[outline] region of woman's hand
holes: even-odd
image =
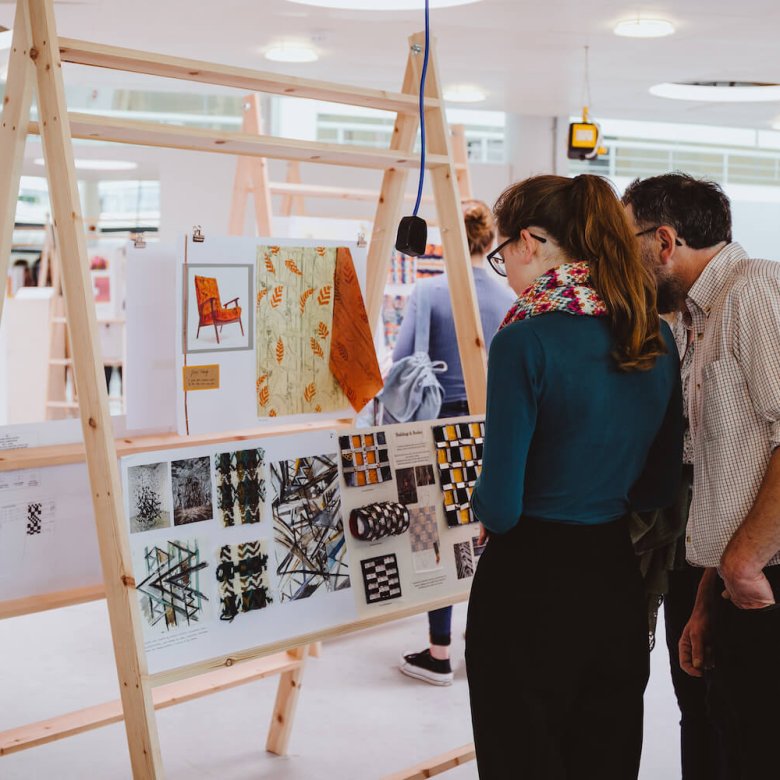
[[[487,543],[490,537],[490,533],[480,521],[479,526],[479,536],[477,544],[481,546]]]

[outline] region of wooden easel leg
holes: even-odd
[[[468,167],[468,149],[464,125],[460,124],[453,124],[451,128],[452,152],[454,161],[459,167],[457,171],[457,179],[459,195],[464,200],[468,200],[474,198],[473,194],[470,171]]]
[[[0,280],[2,284],[0,291],[0,320],[2,315],[15,220],[17,203],[35,76],[35,71],[29,56],[30,41],[27,8],[24,2],[18,2],[15,15],[14,32],[8,67],[8,75],[0,124],[0,210]]]
[[[277,755],[286,755],[291,734],[295,711],[300,693],[308,647],[303,647],[289,651],[289,655],[300,660],[300,665],[293,670],[283,673],[280,677],[273,713],[266,744],[266,750]]]
[[[96,314],[89,274],[87,253],[64,89],[58,40],[52,0],[20,0],[28,9],[30,53],[36,72],[38,109],[54,222],[62,265],[62,281],[68,317],[83,431],[112,636],[133,776],[137,780],[150,780],[164,777],[153,706],[151,685],[147,673],[140,613],[133,575],[129,544],[121,498],[121,485],[104,373],[99,348]]]

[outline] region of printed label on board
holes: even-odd
[[[211,364],[213,365],[189,366],[183,367],[183,385],[185,391],[208,390],[220,389],[220,368],[219,364]]]

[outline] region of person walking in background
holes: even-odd
[[[446,275],[418,281],[410,297],[393,354],[393,360],[398,361],[414,352],[417,288],[423,285],[431,306],[429,355],[432,361],[443,361],[448,369],[438,377],[445,393],[439,417],[444,418],[467,415],[469,411],[456,336],[450,292]],[[510,287],[498,281],[485,266],[485,255],[495,242],[495,223],[489,207],[479,200],[467,200],[462,203],[463,214],[479,311],[485,340],[488,346],[515,297]],[[403,653],[400,669],[406,675],[437,685],[450,685],[453,679],[450,657],[452,606],[448,606],[428,613],[429,623],[429,647],[419,652]]]
[[[622,197],[636,234],[645,240],[645,254],[657,277],[659,305],[666,310],[683,309],[693,349],[688,390],[694,469],[693,495],[686,536],[687,561],[703,569],[694,605],[678,644],[681,669],[696,678],[706,676],[708,708],[718,739],[718,777],[730,780],[764,780],[778,775],[775,740],[780,732],[780,569],[780,262],[752,260],[732,236],[730,202],[719,186],[678,172],[631,183]]]
[[[638,776],[643,730],[643,694],[649,674],[648,624],[643,581],[630,537],[628,513],[671,506],[678,492],[682,451],[682,409],[678,354],[670,327],[657,316],[654,278],[642,261],[624,211],[610,184],[600,177],[583,175],[573,178],[540,175],[509,187],[494,207],[501,243],[487,259],[520,295],[490,347],[483,468],[472,495],[472,510],[490,534],[472,584],[467,621],[466,659],[478,769],[482,780],[512,776],[549,780],[629,780]]]

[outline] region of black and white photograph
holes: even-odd
[[[183,525],[213,519],[212,486],[210,464],[210,458],[205,457],[174,461],[171,465],[174,514],[174,526]]]

